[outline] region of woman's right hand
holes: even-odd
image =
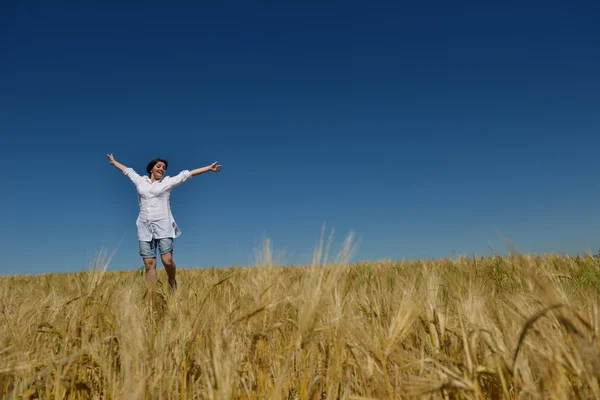
[[[107,154],[108,159],[110,164],[114,166],[119,170],[123,172],[128,168],[124,165],[115,160],[115,159],[112,153],[109,154]]]

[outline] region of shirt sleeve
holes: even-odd
[[[177,175],[173,177],[166,177],[164,180],[166,185],[168,189],[171,189],[182,184],[183,183],[192,178],[191,172],[188,170],[183,170]]]
[[[127,177],[128,177],[137,187],[142,180],[142,177],[138,174],[137,174],[131,167],[127,168],[123,171],[123,174]]]

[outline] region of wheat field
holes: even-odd
[[[253,267],[218,269],[179,269],[178,274],[179,289],[173,295],[166,288],[166,274],[160,269],[158,287],[149,289],[140,271],[106,272],[107,257],[101,257],[89,272],[5,277],[0,280],[3,321],[0,325],[0,394],[7,399],[463,399],[578,399],[600,398],[599,315],[600,262],[594,257],[516,255],[504,257],[459,257],[432,261],[324,262],[319,249],[314,265],[291,267],[273,265],[268,245],[259,264]]]

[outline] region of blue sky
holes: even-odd
[[[254,250],[268,234],[285,263],[307,263],[318,240],[322,225],[335,229],[334,243],[337,248],[352,229],[360,240],[355,260],[431,258],[506,250],[496,231],[510,239],[522,252],[581,252],[600,249],[599,177],[600,79],[600,7],[597,2],[538,1],[528,2],[425,1],[421,2],[234,2],[142,3],[106,1],[87,7],[81,2],[7,0],[0,5],[0,128],[4,166],[0,232],[1,274],[19,274],[81,271],[100,249],[117,250],[110,268],[116,270],[140,268],[136,235],[137,200],[133,184],[107,163],[106,152],[141,173],[152,157],[169,159],[168,175],[220,161],[222,173],[202,175],[172,191],[172,212],[183,233],[175,243],[175,261],[181,268],[253,264]]]

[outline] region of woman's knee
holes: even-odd
[[[165,267],[170,267],[174,266],[174,262],[171,251],[167,253],[163,254],[162,253],[161,258],[162,262]]]
[[[145,258],[143,259],[146,270],[155,269],[156,267],[156,258]]]

